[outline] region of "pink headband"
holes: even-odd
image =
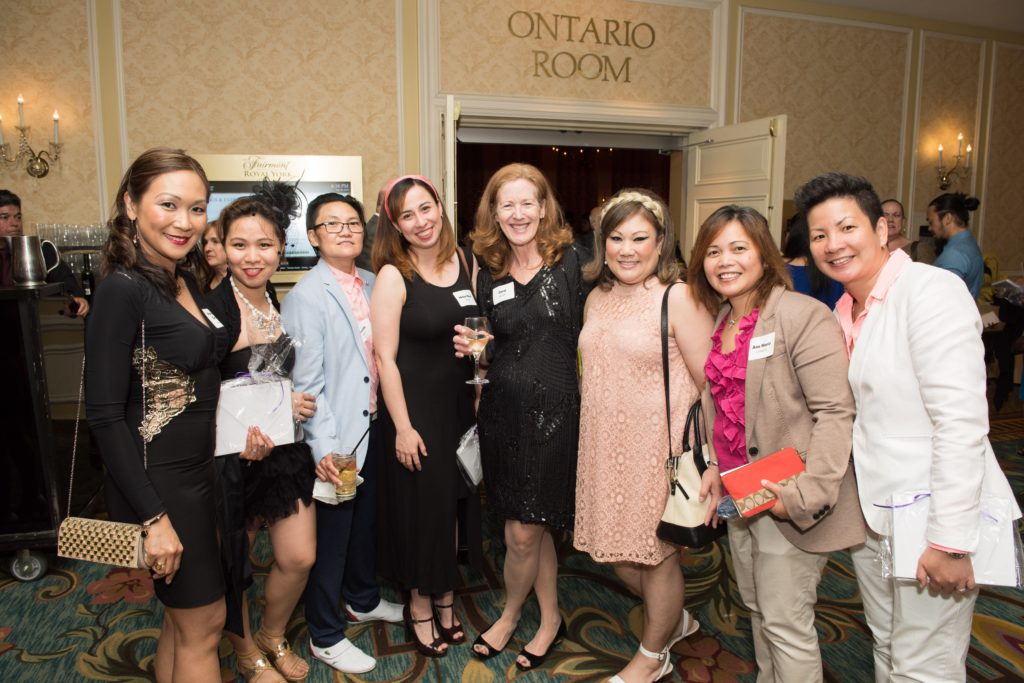
[[[395,185],[404,180],[417,180],[427,185],[430,189],[437,203],[441,205],[440,196],[435,186],[426,178],[420,175],[403,175],[390,180],[385,189],[383,204],[386,215],[393,224],[394,220],[391,214],[389,206],[390,195]]]

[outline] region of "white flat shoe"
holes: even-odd
[[[381,621],[389,623],[403,623],[403,605],[385,600],[381,599],[376,607],[372,610],[368,612],[359,612],[346,605],[346,611],[349,621],[353,623],[363,623],[375,621]]]
[[[376,660],[362,651],[346,638],[344,638],[336,644],[327,648],[316,647],[310,639],[309,646],[314,658],[343,673],[355,674],[368,672],[374,669],[376,665]]]

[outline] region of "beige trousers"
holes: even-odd
[[[855,547],[851,553],[864,606],[865,617],[873,635],[875,676],[876,683],[963,683],[966,679],[966,658],[969,645],[974,606],[979,592],[977,588],[966,593],[942,596],[920,588],[915,581],[896,581],[884,578],[877,557],[879,537],[869,529],[865,544]]]
[[[828,553],[808,553],[794,546],[783,536],[768,512],[747,520],[729,520],[728,532],[732,561],[741,598],[750,611],[756,662],[759,670],[756,683],[813,683],[822,681],[822,666],[817,634],[814,624],[817,587],[828,558]]]

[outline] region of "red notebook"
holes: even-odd
[[[795,448],[786,448],[755,461],[721,474],[725,487],[734,500],[737,508],[743,517],[751,517],[773,506],[777,496],[761,486],[762,479],[777,482],[784,485],[794,480],[806,468]]]

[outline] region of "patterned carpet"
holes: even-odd
[[[36,583],[22,583],[0,572],[0,681],[7,683],[86,681],[150,681],[161,611],[146,573],[53,559],[49,573]],[[559,592],[570,636],[556,649],[541,670],[521,675],[514,666],[515,653],[529,640],[539,620],[535,602],[528,603],[516,638],[502,654],[485,663],[472,659],[469,645],[455,646],[446,658],[431,661],[417,655],[401,626],[373,624],[350,628],[349,637],[380,660],[377,669],[366,675],[345,677],[314,661],[309,679],[313,683],[332,681],[551,681],[602,682],[622,668],[636,649],[643,615],[638,602],[618,583],[610,571],[571,549],[568,539],[560,539]],[[718,543],[705,552],[686,554],[682,561],[687,583],[687,604],[701,623],[701,631],[677,645],[673,681],[716,682],[755,681],[748,614],[738,600],[727,552]],[[825,666],[825,680],[846,683],[872,680],[869,637],[848,555],[837,552],[827,566],[819,593],[817,620]],[[1024,681],[1024,592],[1006,589],[984,589],[978,601],[968,662],[970,681]],[[487,519],[487,565],[483,573],[463,571],[456,607],[471,640],[500,613],[502,548],[499,519]],[[1024,419],[1013,424],[993,423],[993,444],[1020,500],[1024,491],[1024,459],[1015,453],[1024,442]],[[299,609],[287,632],[301,655],[308,658],[306,629]],[[269,549],[263,534],[253,553],[257,574],[256,596],[269,566]],[[222,642],[223,681],[235,681],[233,658],[226,640]]]

